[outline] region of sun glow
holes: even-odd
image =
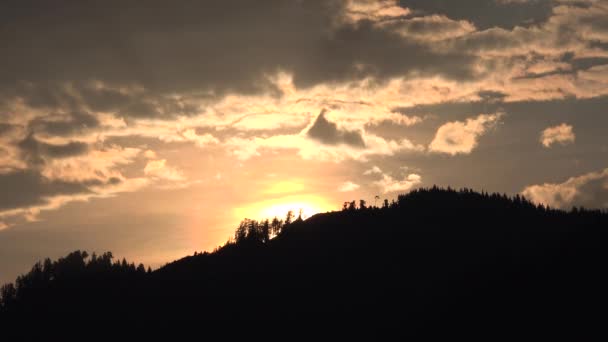
[[[292,181],[282,181],[274,184],[267,189],[264,193],[269,195],[286,194],[302,192],[305,188],[304,184],[298,182]]]
[[[292,211],[296,216],[301,215],[303,219],[307,218],[319,212],[320,210],[312,205],[307,203],[297,202],[293,203],[280,204],[274,205],[262,211],[261,215],[264,217],[285,217],[288,211]]]
[[[335,209],[335,205],[331,205],[326,199],[316,195],[293,195],[265,201],[257,202],[245,207],[237,208],[233,211],[238,220],[246,218],[255,219],[261,219],[277,217],[283,219],[286,217],[287,213],[291,210],[296,217],[301,213],[304,220],[318,213],[326,212]]]

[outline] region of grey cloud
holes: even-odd
[[[17,145],[21,150],[25,159],[32,164],[35,165],[44,163],[44,157],[53,158],[63,158],[85,154],[89,149],[87,143],[77,142],[70,142],[66,144],[48,144],[37,140],[32,133],[23,140]]]
[[[4,123],[0,123],[0,137],[1,137],[6,134],[7,134],[13,130],[14,129],[14,125]]]
[[[0,211],[35,206],[43,205],[47,203],[49,197],[61,195],[70,195],[91,193],[83,184],[46,179],[36,172],[31,171],[22,171],[0,175],[0,187],[5,195],[0,196]]]
[[[79,95],[84,99],[84,104],[94,111],[101,111],[103,112],[114,111],[131,103],[133,99],[128,95],[112,89],[95,89],[91,87],[84,86],[79,88]]]
[[[584,70],[592,68],[594,66],[603,65],[608,64],[608,58],[602,57],[590,57],[588,58],[578,58],[574,59],[570,58],[564,58],[564,60],[572,65],[575,70]],[[605,49],[608,50],[608,45]]]
[[[77,88],[78,95],[81,99],[81,105],[92,111],[111,112],[117,112],[122,117],[143,118],[172,119],[179,115],[190,115],[198,112],[196,107],[186,102],[178,101],[173,98],[161,96],[154,96],[142,90],[131,92],[132,93],[109,88],[97,88],[86,85]]]
[[[481,98],[481,102],[487,102],[491,103],[500,102],[508,95],[504,93],[496,91],[489,90],[485,90],[483,91],[479,91],[477,95]]]
[[[101,7],[85,2],[54,3],[51,9],[47,4],[36,1],[3,2],[1,21],[5,28],[0,35],[11,53],[1,56],[4,67],[0,79],[13,83],[18,79],[35,82],[40,80],[55,81],[98,80],[112,84],[140,84],[149,89],[164,92],[199,90],[256,92],[267,89],[268,85],[261,81],[265,73],[275,70],[287,61],[312,48],[332,23],[339,6],[332,1],[289,2],[281,1],[252,2],[248,1],[183,1],[169,4],[163,1],[151,1],[144,4],[108,1]]]
[[[46,3],[30,1],[3,1],[0,17],[3,27],[0,33],[6,53],[0,56],[0,93],[26,97],[26,102],[34,106],[80,108],[82,102],[57,85],[68,83],[92,110],[125,108],[119,112],[124,115],[154,117],[159,114],[146,105],[115,91],[94,89],[84,85],[91,81],[99,81],[110,86],[143,86],[143,96],[157,96],[179,93],[216,96],[228,93],[280,93],[265,77],[280,70],[293,72],[297,87],[308,87],[322,82],[358,79],[370,76],[385,78],[413,73],[440,74],[450,78],[465,79],[472,77],[471,65],[476,58],[457,52],[437,52],[421,43],[412,42],[395,33],[364,21],[355,25],[336,25],[344,6],[344,1],[257,1],[183,1],[169,4],[163,1],[151,1],[144,3],[127,3],[123,1],[107,1],[101,8],[85,2],[54,3],[51,9]],[[16,93],[12,90],[17,83],[24,84]]]
[[[71,142],[66,144],[60,145],[44,144],[43,146],[47,155],[51,157],[60,158],[68,157],[78,155],[85,154],[88,150],[88,146],[86,143],[78,142]]]
[[[586,184],[582,185],[579,189],[578,196],[573,200],[572,205],[581,206],[587,208],[608,208],[608,176],[603,179],[598,179],[590,181]]]
[[[294,64],[291,69],[295,71],[294,80],[297,86],[306,87],[329,81],[344,81],[372,76],[381,80],[397,76],[403,76],[414,73],[418,75],[440,75],[449,79],[464,80],[471,80],[474,76],[472,65],[477,57],[456,51],[436,52],[427,44],[409,39],[385,27],[380,27],[369,21],[363,21],[355,26],[344,26],[335,30],[329,39],[323,40],[321,45],[314,50],[306,52],[306,59],[296,60],[298,64]]]
[[[470,21],[475,24],[478,28],[483,29],[494,27],[501,27],[507,29],[511,29],[516,26],[527,26],[537,24],[546,20],[551,14],[552,8],[554,4],[554,0],[538,0],[511,2],[488,0],[458,0],[460,1],[446,0],[429,1],[427,0],[400,0],[401,5],[426,14],[443,14],[453,19]]]
[[[55,120],[49,120],[46,118],[42,117],[32,120],[29,124],[31,130],[35,132],[44,133],[56,136],[67,136],[87,130],[96,128],[100,126],[100,124],[97,118],[89,113],[83,112],[72,112],[67,116],[60,115],[60,118]]]
[[[325,117],[326,110],[322,110],[312,126],[307,132],[308,136],[321,142],[328,145],[345,144],[356,147],[365,147],[365,144],[361,135],[359,132],[339,129],[335,123],[328,121]]]

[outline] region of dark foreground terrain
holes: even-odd
[[[566,212],[536,206],[519,197],[432,188],[415,191],[377,209],[346,204],[342,211],[316,215],[304,221],[272,222],[243,221],[233,240],[212,253],[196,254],[171,263],[153,272],[123,261],[115,262],[110,253],[93,257],[83,252],[75,252],[55,262],[48,260],[35,265],[30,273],[19,278],[15,284],[2,287],[1,330],[19,337],[47,336],[78,327],[87,329],[89,337],[97,332],[122,334],[121,329],[128,326],[143,336],[152,336],[159,331],[199,331],[199,338],[218,331],[227,338],[243,334],[269,336],[276,334],[287,340],[310,336],[320,339],[329,335],[341,337],[386,336],[480,336],[492,341],[501,338],[606,337],[606,319],[608,216],[605,212],[576,209]]]

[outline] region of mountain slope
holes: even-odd
[[[252,237],[230,243],[214,252],[185,257],[151,273],[106,268],[103,272],[81,268],[66,276],[62,275],[30,282],[11,302],[6,299],[1,319],[18,325],[23,318],[70,317],[77,322],[84,311],[92,320],[109,318],[174,325],[189,321],[198,322],[211,330],[216,324],[229,323],[236,328],[273,326],[273,330],[330,330],[342,333],[379,332],[403,335],[473,333],[496,337],[533,330],[543,336],[579,332],[583,326],[586,332],[601,332],[601,316],[596,313],[606,304],[604,271],[608,255],[605,245],[607,241],[608,214],[598,211],[557,211],[534,205],[521,198],[433,188],[419,190],[399,197],[397,202],[384,208],[360,208],[316,215],[304,221],[298,220],[285,226],[277,237],[268,241]]]

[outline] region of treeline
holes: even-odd
[[[251,242],[268,243],[273,238],[279,235],[289,226],[296,221],[302,221],[301,212],[298,218],[294,220],[295,215],[293,211],[289,209],[284,220],[274,217],[272,220],[266,219],[260,221],[247,218],[240,222],[234,233],[234,238],[228,240],[227,245]]]
[[[426,188],[418,188],[407,193],[398,195],[396,200],[389,201],[388,199],[384,199],[379,206],[375,205],[368,205],[366,200],[343,202],[342,211],[357,211],[390,209],[405,208],[412,209],[417,207],[422,208],[440,208],[444,210],[452,208],[452,210],[468,208],[509,210],[514,209],[522,209],[557,214],[605,215],[607,210],[597,209],[590,209],[582,207],[573,206],[568,210],[564,210],[552,208],[543,204],[537,204],[518,194],[512,196],[502,193],[495,192],[491,193],[484,191],[478,192],[472,189],[464,187],[465,188],[455,189],[450,187],[444,188],[436,186]],[[377,201],[380,198],[376,196]]]
[[[53,288],[54,286],[85,279],[96,281],[101,279],[105,280],[118,278],[129,279],[135,277],[142,277],[152,272],[149,266],[147,270],[143,264],[130,263],[124,258],[115,260],[112,253],[108,252],[98,255],[94,252],[90,255],[85,251],[78,250],[54,261],[47,257],[44,261],[35,263],[31,270],[27,273],[18,277],[14,283],[9,283],[0,287],[0,312],[11,310],[15,305],[39,296],[40,293]]]

